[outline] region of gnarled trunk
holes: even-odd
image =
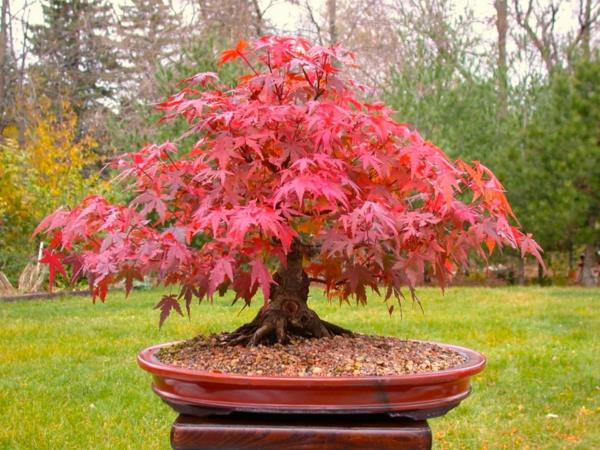
[[[307,306],[310,281],[302,266],[303,253],[301,244],[295,242],[287,256],[286,265],[280,267],[273,277],[276,283],[272,287],[269,301],[266,307],[262,308],[251,322],[224,336],[224,342],[234,345],[238,344],[259,345],[257,344],[282,343],[288,341],[291,335],[320,338],[353,333],[340,327],[321,320],[315,312]]]

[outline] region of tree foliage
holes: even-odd
[[[72,209],[61,208],[42,221],[36,230],[52,237],[48,252],[58,270],[69,264],[74,276],[87,275],[95,296],[104,299],[109,283],[123,279],[129,287],[133,280],[153,272],[164,285],[179,284],[188,305],[194,295],[201,299],[230,288],[248,304],[260,288],[267,303],[273,281],[270,267],[283,263],[293,244],[311,249],[303,268],[310,277],[324,283],[329,298],[367,300],[366,289],[383,290],[386,298],[402,296],[402,288],[413,289],[426,264],[431,265],[442,287],[459,267],[467,265],[470,250],[484,258],[498,246],[510,246],[540,258],[536,241],[509,223],[512,212],[497,177],[481,163],[453,162],[437,147],[408,126],[394,121],[385,105],[361,100],[364,87],[345,76],[344,68],[354,63],[353,55],[339,46],[311,46],[305,39],[264,36],[249,46],[243,41],[221,54],[220,63],[242,60],[250,70],[233,89],[220,84],[216,73],[206,72],[187,78],[185,88],[159,105],[166,121],[184,117],[189,126],[187,133],[195,142],[187,148],[179,148],[172,142],[146,146],[142,150],[119,157],[113,164],[136,197],[127,205],[112,204],[98,196],[91,196]]]
[[[539,229],[539,236],[545,247],[555,250],[564,250],[573,245],[600,244],[600,238],[600,92],[600,59],[578,62],[572,70],[556,72],[548,88],[539,96],[534,113],[524,135],[524,151],[514,151],[506,160],[513,171],[529,181],[520,188],[515,185],[515,195],[523,195],[526,201],[519,205],[524,217],[524,223]],[[535,186],[545,186],[536,190]]]
[[[29,125],[25,132],[26,144],[24,148],[20,148],[14,138],[6,138],[0,145],[0,234],[2,252],[0,264],[4,265],[9,255],[22,255],[33,249],[29,237],[38,222],[49,213],[62,204],[71,204],[81,200],[92,186],[99,189],[99,178],[93,166],[97,159],[95,152],[97,142],[90,136],[79,137],[77,129],[77,116],[68,104],[62,103],[62,116],[57,116],[49,107],[49,99],[41,99],[37,109],[31,108],[28,114],[27,121]]]

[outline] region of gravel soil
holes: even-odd
[[[356,334],[352,337],[338,336],[332,338],[310,339],[296,338],[286,345],[260,346],[255,347],[231,346],[220,344],[216,335],[198,337],[160,350],[156,355],[163,364],[216,373],[263,376],[323,377],[400,375],[433,372],[459,366],[465,362],[465,358],[455,351],[435,344],[397,339],[399,338]]]

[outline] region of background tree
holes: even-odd
[[[120,76],[122,77],[121,86],[132,92],[130,96],[141,96],[143,100],[151,99],[155,94],[154,75],[159,67],[172,63],[179,59],[181,41],[190,30],[184,26],[179,17],[169,4],[162,0],[155,1],[147,0],[133,0],[130,4],[124,5],[121,9],[118,22],[119,57],[121,64]]]
[[[417,129],[428,139],[438,143],[452,156],[472,160],[481,160],[491,165],[495,150],[505,144],[498,137],[497,111],[500,105],[496,95],[495,79],[483,70],[481,59],[472,57],[471,48],[482,47],[482,42],[471,32],[473,19],[472,13],[467,10],[463,16],[456,18],[450,17],[447,2],[419,2],[417,8],[403,12],[401,38],[405,45],[402,62],[392,69],[385,95],[388,103],[398,111],[397,116]],[[413,27],[412,31],[407,30],[409,22]]]
[[[582,284],[590,286],[595,284],[591,270],[596,266],[598,246],[600,242],[600,114],[600,60],[578,62],[571,70],[554,74],[550,91],[539,101],[537,109],[527,130],[526,141],[528,152],[523,163],[532,186],[543,186],[543,189],[532,189],[527,196],[527,214],[526,223],[537,223],[536,228],[540,229],[540,240],[550,249],[565,249],[572,245],[583,245],[585,249],[581,280]]]
[[[24,145],[24,132],[25,124],[24,101],[27,70],[26,63],[28,53],[28,31],[26,10],[27,6],[27,1],[22,8],[12,12],[10,0],[2,0],[1,9],[0,36],[0,133],[4,136],[11,136],[16,138],[19,145]]]
[[[179,47],[177,58],[157,60],[152,73],[148,77],[145,85],[147,90],[131,97],[123,95],[118,113],[110,115],[108,122],[111,138],[111,145],[115,152],[120,153],[125,149],[142,148],[146,143],[159,141],[178,140],[187,128],[185,121],[180,121],[163,127],[159,122],[161,115],[156,109],[157,102],[181,88],[181,80],[186,79],[200,72],[214,71],[219,74],[220,81],[232,86],[240,73],[239,67],[234,64],[220,67],[215,63],[222,46],[219,38],[214,34],[208,32],[199,36],[192,36],[185,45]],[[127,114],[132,118],[124,122],[122,118],[123,114]]]
[[[513,11],[516,22],[525,35],[520,38],[521,47],[530,46],[534,48],[545,66],[547,73],[551,76],[557,66],[567,67],[582,49],[586,58],[590,58],[590,36],[597,26],[600,18],[600,3],[589,0],[579,0],[577,9],[578,27],[565,35],[561,35],[557,30],[558,16],[570,6],[563,1],[555,0],[548,2],[542,2],[531,0],[513,0]]]
[[[189,39],[190,28],[184,25],[174,10],[165,1],[135,0],[130,4],[121,7],[118,25],[119,61],[122,68],[118,75],[119,89],[118,96],[119,108],[110,114],[107,121],[111,140],[110,144],[116,153],[132,147],[141,147],[145,143],[153,140],[157,132],[156,122],[152,118],[153,105],[162,97],[161,92],[165,89],[172,93],[176,88],[173,82],[165,86],[157,75],[183,58],[189,57],[188,53],[182,49],[184,40]],[[125,123],[122,119],[123,115],[129,118]]]
[[[193,23],[205,32],[214,33],[220,38],[222,45],[227,46],[232,44],[242,38],[251,38],[266,34],[273,30],[271,25],[265,17],[266,13],[278,0],[263,1],[257,0],[190,0],[189,3],[195,12]]]
[[[58,112],[64,101],[70,104],[79,118],[78,127],[81,133],[96,129],[107,106],[114,101],[116,72],[119,68],[114,41],[114,15],[110,4],[102,0],[49,0],[43,4],[44,24],[32,26],[32,52],[37,61],[31,68],[34,82],[51,101],[53,106]]]
[[[9,48],[9,37],[8,33],[9,17],[9,4],[8,0],[2,0],[0,8],[0,78],[0,129],[4,129],[5,117],[5,113],[7,106],[6,95],[8,91],[8,76],[10,71],[9,66],[9,57],[10,53]]]
[[[507,46],[508,24],[508,0],[494,0],[494,6],[496,13],[497,45],[497,67],[496,76],[498,80],[498,98],[500,106],[499,113],[503,116],[507,113],[508,93],[508,65]]]
[[[25,145],[22,149],[14,138],[5,139],[0,145],[0,237],[2,244],[0,255],[0,270],[5,271],[13,281],[25,264],[35,254],[36,245],[29,239],[38,221],[58,206],[80,201],[92,187],[103,192],[100,181],[95,169],[88,171],[98,158],[94,151],[98,144],[91,136],[80,137],[77,128],[77,116],[67,103],[61,106],[61,115],[55,114],[50,107],[50,100],[42,97],[36,105],[29,105],[27,119],[28,127],[25,131]]]
[[[560,32],[557,26],[560,16],[571,13],[566,2],[537,3],[533,1],[521,2],[515,0],[509,6],[509,17],[515,22],[511,33],[518,51],[514,54],[515,65],[522,68],[525,61],[541,60],[543,71],[530,62],[518,85],[513,84],[511,96],[514,118],[512,130],[516,133],[514,143],[503,148],[498,161],[499,172],[504,176],[510,197],[518,214],[534,229],[542,244],[548,251],[568,252],[570,272],[574,267],[573,255],[582,241],[573,237],[580,232],[590,233],[589,226],[573,220],[575,198],[570,187],[577,173],[562,170],[567,157],[578,158],[576,150],[564,140],[577,139],[564,128],[565,136],[555,134],[548,124],[558,120],[575,121],[570,125],[577,129],[578,117],[566,111],[573,111],[571,106],[561,103],[557,100],[555,77],[562,79],[571,75],[580,60],[589,57],[596,58],[587,45],[586,31],[593,34],[598,25],[598,4],[586,1],[577,2],[576,12],[579,19],[577,25],[567,32]],[[544,162],[553,151],[558,159],[554,163]],[[541,156],[539,145],[546,145],[546,157]],[[586,170],[575,163],[576,170]],[[514,69],[513,78],[518,75]]]
[[[398,34],[398,20],[407,8],[406,3],[399,7],[394,3],[381,0],[359,0],[355,1],[339,0],[329,0],[325,2],[316,2],[308,0],[292,0],[288,2],[298,8],[300,18],[297,28],[289,32],[304,36],[322,45],[333,44],[337,42],[343,42],[356,53],[360,67],[352,68],[360,81],[367,81],[371,85],[379,87],[383,86],[391,67],[403,60],[401,40]]]

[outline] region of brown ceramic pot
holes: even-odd
[[[384,413],[394,416],[420,420],[442,415],[459,404],[470,392],[470,378],[483,370],[485,363],[484,355],[466,348],[443,344],[437,344],[457,351],[466,357],[466,363],[451,369],[429,373],[393,376],[323,377],[289,377],[247,376],[213,373],[176,367],[161,363],[155,355],[158,350],[174,343],[168,343],[149,347],[138,354],[138,364],[153,375],[152,390],[177,411],[183,414],[202,416],[213,414],[237,412],[295,414],[351,414]]]

